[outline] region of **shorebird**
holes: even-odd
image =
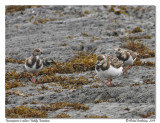
[[[115,48],[115,53],[118,59],[122,61],[125,66],[124,73],[127,73],[128,69],[130,69],[132,66],[134,62],[135,61],[138,54],[139,53],[134,52],[131,50],[127,49],[123,49],[118,47],[119,48]]]
[[[36,83],[36,79],[38,75],[38,73],[43,67],[43,61],[44,60],[40,59],[40,55],[42,54],[41,50],[38,48],[37,48],[33,50],[32,55],[31,57],[30,55],[30,57],[26,59],[25,64],[25,66],[26,70],[34,75],[35,75],[35,79],[33,81],[33,75],[31,79],[32,81],[32,82]]]
[[[123,63],[119,61],[119,59],[113,56],[99,55],[97,58],[97,62],[95,68],[95,70],[100,79],[108,79],[108,82],[103,83],[106,84],[110,83],[111,86],[112,84],[112,78],[114,78],[120,76],[123,72]]]

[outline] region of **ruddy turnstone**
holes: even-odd
[[[33,56],[29,56],[31,57],[27,58],[25,62],[25,66],[26,70],[34,75],[36,75],[34,81],[32,76],[32,79],[31,77],[32,82],[36,83],[36,79],[38,75],[37,75],[39,71],[43,68],[43,60],[40,59],[40,55],[42,54],[41,50],[38,48],[37,48],[33,50],[32,55]]]
[[[112,78],[119,76],[120,76],[123,71],[123,66],[122,62],[119,61],[119,59],[113,56],[99,55],[97,58],[97,62],[95,68],[95,70],[98,76],[102,79],[108,79],[108,82],[103,83],[105,84],[110,83],[111,86],[112,84]]]
[[[127,73],[127,70],[131,68],[132,66],[130,65],[133,65],[134,61],[135,61],[138,54],[137,53],[132,51],[128,49],[124,49],[117,47],[119,48],[115,48],[115,52],[118,59],[122,61],[125,66],[126,66],[124,70],[124,73]]]

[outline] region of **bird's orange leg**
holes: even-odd
[[[34,81],[36,84],[36,81],[38,76],[37,73]]]
[[[128,68],[129,69],[133,68],[132,67],[131,64]]]
[[[33,79],[33,75],[31,78],[32,83],[33,81],[34,83]]]
[[[124,72],[122,73],[127,73],[127,72],[129,68],[128,66],[124,68]]]
[[[105,84],[110,83],[110,85],[112,85],[111,81],[112,83],[112,79],[109,79],[108,82],[105,82],[104,85],[107,85]]]
[[[35,85],[36,84],[36,80],[38,75],[36,74],[34,81]]]
[[[129,71],[127,70],[132,68],[132,66],[130,65],[124,68],[124,73],[129,73],[126,71]]]

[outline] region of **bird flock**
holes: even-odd
[[[109,86],[112,86],[112,78],[118,77],[119,76],[123,73],[127,73],[128,69],[132,69],[131,68],[134,62],[135,61],[138,54],[137,53],[127,49],[123,49],[119,47],[118,47],[114,49],[115,55],[116,56],[110,55],[98,55],[97,57],[97,61],[95,67],[95,71],[99,78],[104,80],[108,79],[108,81],[103,84],[105,85],[109,83]],[[28,58],[26,59],[25,63],[25,67],[27,71],[33,74],[31,80],[33,83],[36,83],[38,75],[38,73],[43,67],[43,61],[40,57],[40,56],[42,53],[42,52],[39,48],[35,48],[32,53],[32,55]],[[34,79],[33,77],[34,75],[35,77]]]
[[[127,73],[128,69],[130,69],[132,66],[134,62],[135,61],[138,54],[137,53],[127,49],[123,49],[119,47],[118,47],[114,49],[116,56],[110,55],[98,55],[97,60],[96,66],[95,69],[96,72],[99,77],[99,78],[104,79],[108,79],[108,82],[103,83],[106,84],[111,83],[109,84],[111,87],[112,83],[112,78],[118,77],[119,76],[123,73]]]

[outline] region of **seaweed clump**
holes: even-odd
[[[84,72],[90,70],[94,70],[95,69],[96,59],[96,55],[92,53],[82,52],[78,52],[77,55],[74,56],[72,60],[69,61],[69,63],[72,63],[72,66],[75,72],[79,72],[83,71]]]
[[[155,62],[152,62],[149,61],[141,63],[146,66],[154,67],[155,66]]]
[[[85,9],[84,14],[90,14],[90,13],[87,9],[86,11]]]
[[[152,79],[145,79],[144,81],[143,79],[143,84],[155,84],[155,81],[152,81]]]
[[[6,9],[6,13],[5,11],[6,14],[19,11],[23,11],[28,8],[38,7],[39,8],[42,6],[38,5],[22,5],[24,6],[16,5],[10,5],[12,6],[7,6]]]
[[[66,107],[68,109],[80,110],[84,110],[85,111],[89,109],[89,107],[84,104],[76,103],[61,102],[57,102],[55,103],[51,103],[53,104],[45,105],[37,108],[40,110],[53,111],[59,110],[57,109],[62,109]]]
[[[5,89],[8,90],[12,88],[19,87],[23,87],[23,85],[19,82],[15,81],[11,82],[7,81],[5,83]]]
[[[151,116],[151,115],[155,115],[155,113],[153,112],[149,112],[146,114],[142,114],[141,117],[143,118],[147,118]]]
[[[108,118],[108,116],[103,116],[93,115],[87,116],[89,115],[85,115],[85,118]]]
[[[155,51],[150,49],[146,46],[138,41],[126,41],[127,44],[125,45],[120,46],[127,49],[129,49],[138,53],[138,57],[141,58],[146,58],[155,57]]]
[[[22,106],[18,106],[20,107],[16,107],[9,109],[7,109],[5,110],[6,114],[5,113],[6,117],[7,118],[46,118],[47,116],[47,112],[45,111],[40,110],[36,109],[31,109],[33,108]]]
[[[128,107],[123,110],[129,111],[130,109]]]
[[[99,100],[95,100],[94,103],[99,103],[106,102],[104,100],[100,99]]]
[[[15,60],[12,58],[9,57],[5,59],[5,62],[9,62],[13,63],[24,64],[25,63],[25,59]]]
[[[57,115],[53,118],[70,118],[70,116],[68,114],[64,113]]]
[[[56,82],[61,85],[63,89],[73,89],[82,88],[82,85],[87,84],[92,82],[88,80],[88,78],[82,76],[80,77],[75,78],[77,77],[72,77],[68,78],[70,77],[55,76],[49,76],[47,75],[45,76],[38,81],[39,84],[43,83]]]
[[[99,87],[98,83],[97,85],[93,85],[89,87],[91,88],[99,88]]]
[[[83,33],[82,31],[81,35],[87,37],[91,36],[87,33]]]
[[[76,55],[70,60],[66,62],[58,63],[60,62],[56,62],[51,66],[53,67],[43,68],[39,73],[39,75],[54,75],[56,73],[66,74],[71,73],[80,72],[84,72],[89,70],[93,70],[95,69],[96,59],[96,55],[92,53],[82,52],[78,52],[77,55]]]
[[[34,21],[33,23],[36,24],[42,23],[42,24],[47,22],[50,21],[55,21],[55,19],[51,19],[43,18],[39,18],[39,19]],[[31,17],[30,22],[32,19]]]
[[[20,84],[20,80],[26,78],[30,78],[32,75],[30,73],[26,72],[17,73],[16,70],[14,70],[10,72],[6,72],[5,75],[5,86],[6,90],[17,87],[24,87],[24,86],[21,82]]]
[[[74,56],[73,59],[72,59],[69,61],[61,63],[55,62],[57,63],[53,65],[53,67],[48,71],[51,71],[55,73],[67,74],[68,73],[83,72],[90,70],[94,70],[95,69],[96,59],[96,55],[92,53],[88,54],[90,53],[84,52],[78,52],[77,55]]]
[[[93,42],[96,40],[100,40],[101,38],[101,36],[98,37],[92,36],[90,41]]]
[[[24,71],[25,72],[17,73],[16,70],[14,70],[10,72],[6,72],[5,75],[5,80],[9,80],[16,79],[18,81],[20,79],[29,78],[33,75],[29,73]]]
[[[13,90],[12,92],[8,91],[5,93],[7,97],[7,95],[12,95],[12,94],[21,96],[25,96],[23,93],[17,90]]]
[[[115,6],[113,4],[109,10],[109,12],[112,12],[117,15],[124,14],[128,14],[127,8],[124,6],[118,6],[118,8],[115,8]]]
[[[134,33],[143,32],[143,30],[139,27],[137,27],[132,30],[128,32],[130,33]]]
[[[131,85],[129,86],[131,87],[140,86],[140,84],[141,83],[138,82],[134,83]]]
[[[151,67],[155,67],[155,62],[146,61],[148,62],[146,62],[140,61],[140,58],[137,58],[134,62],[134,64],[132,65],[137,66],[142,66]]]
[[[44,90],[49,90],[51,89],[47,86],[43,85],[41,85],[41,89]]]
[[[64,36],[61,38],[66,39],[73,39],[74,37],[75,36],[70,36],[64,37]]]
[[[138,39],[151,39],[153,37],[149,35],[144,35],[146,36],[125,36],[122,38],[121,39],[121,40],[125,40],[125,41],[129,40],[134,41]]]
[[[30,104],[39,104],[37,102],[33,100]]]

